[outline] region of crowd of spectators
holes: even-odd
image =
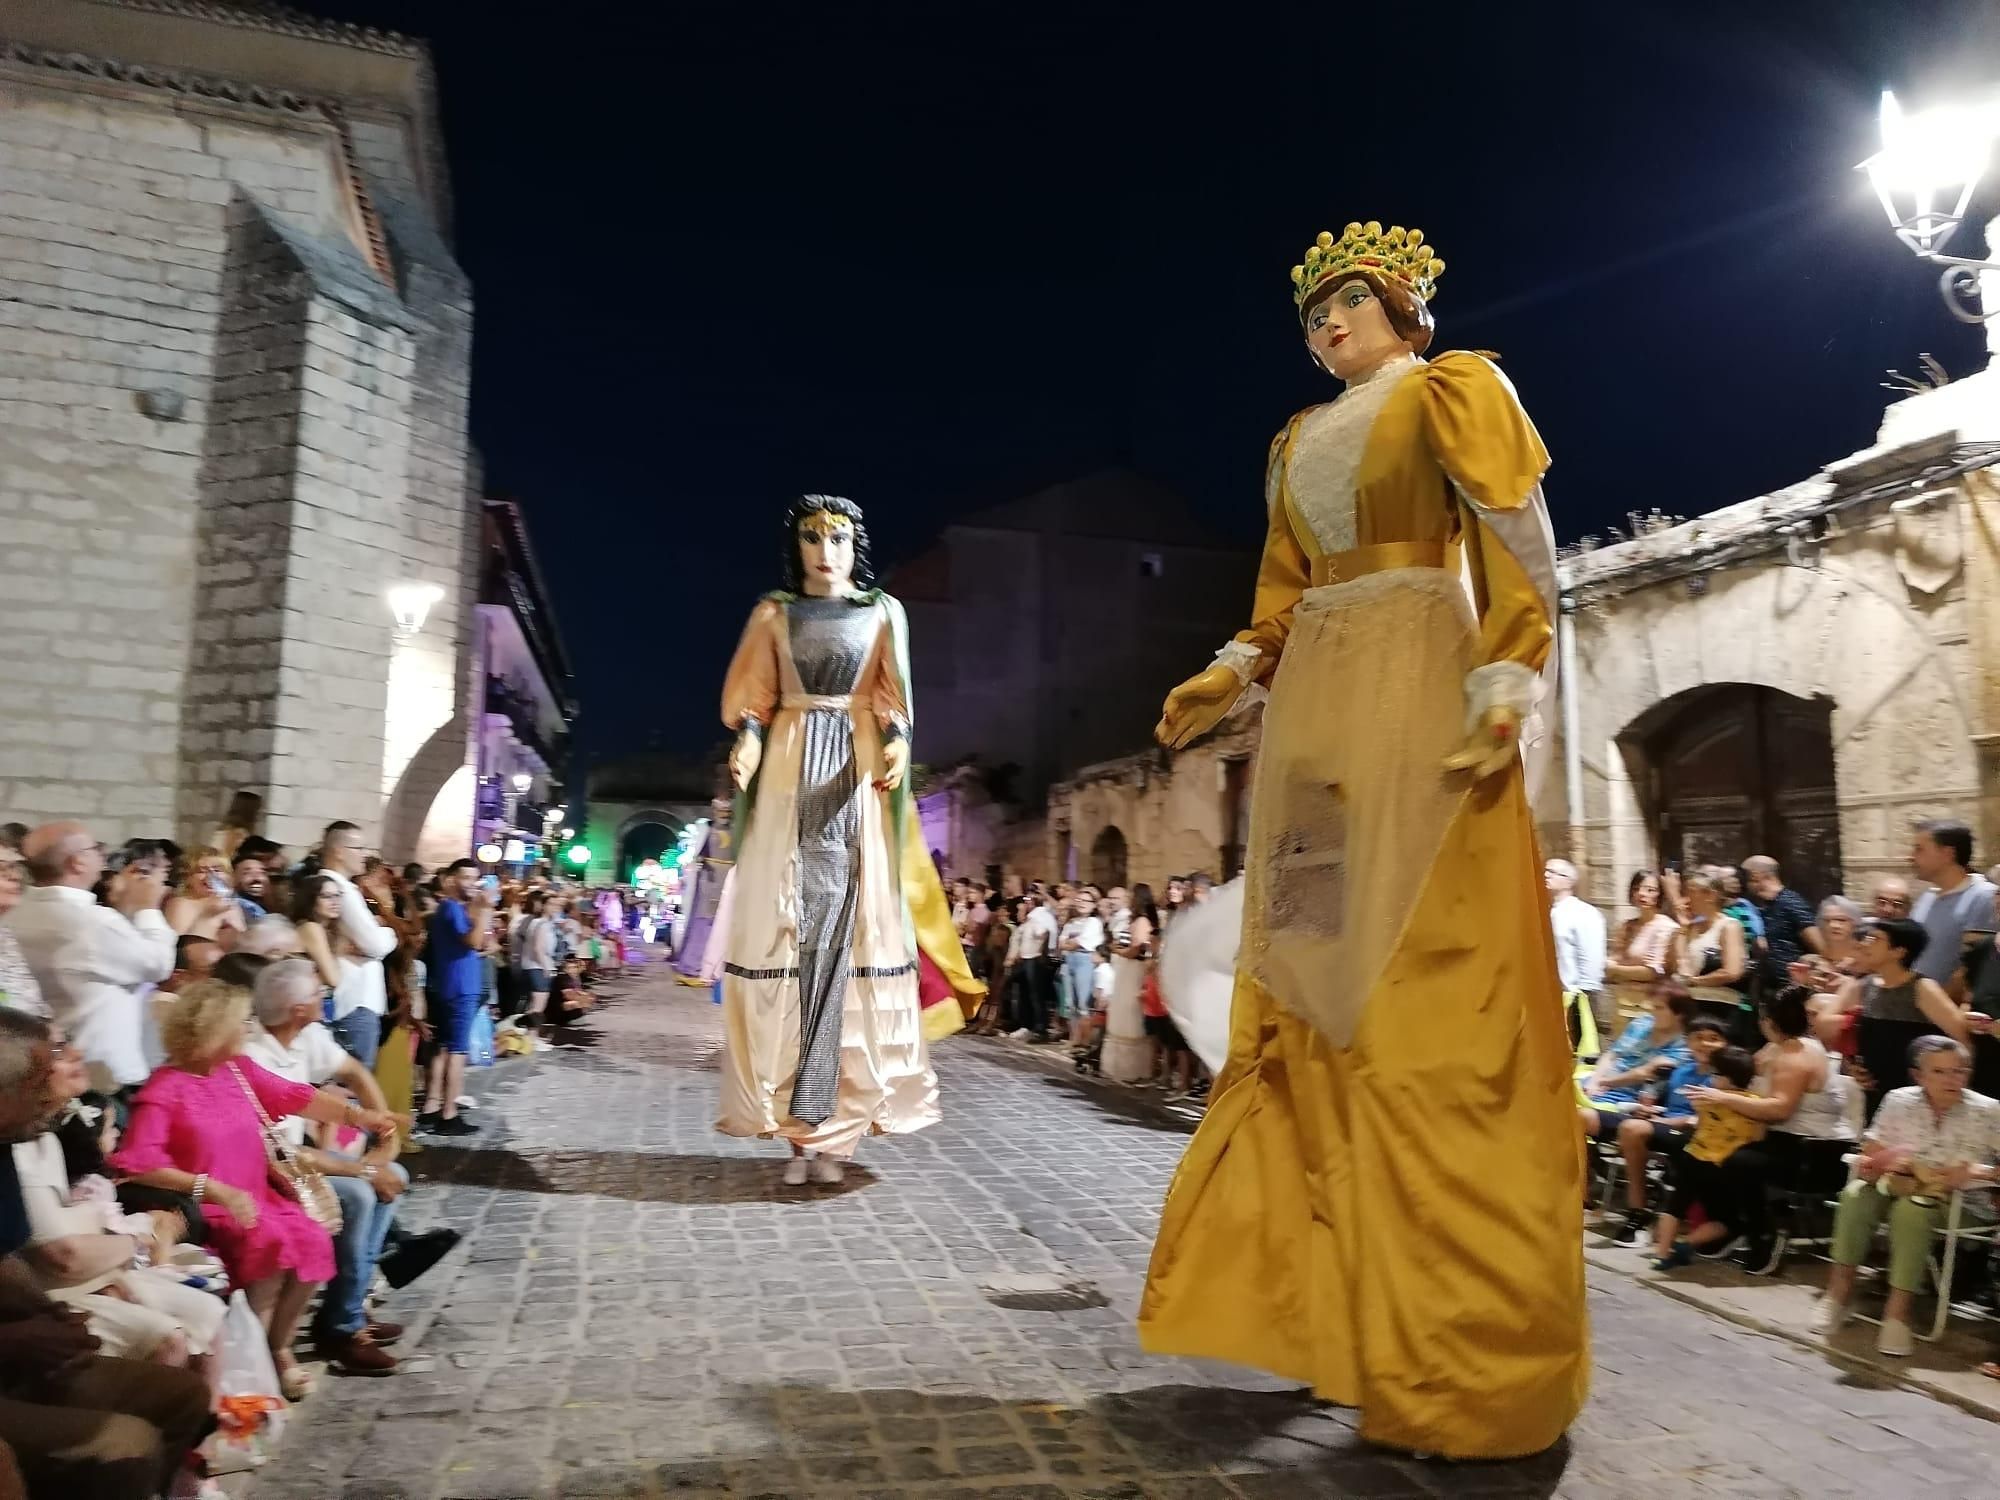
[[[1670,1272],[1694,1259],[1733,1260],[1750,1275],[1776,1275],[1812,1215],[1825,1216],[1832,1273],[1814,1328],[1831,1336],[1848,1318],[1859,1267],[1869,1258],[1878,1228],[1888,1230],[1887,1292],[1875,1347],[1897,1358],[1915,1349],[1910,1315],[1949,1212],[1975,1227],[1997,1217],[1991,1187],[2000,1168],[2000,963],[1993,962],[2000,887],[1974,870],[1972,833],[1962,822],[1920,823],[1911,840],[1911,879],[1887,875],[1875,883],[1867,912],[1839,893],[1814,903],[1786,886],[1776,860],[1758,855],[1739,867],[1637,873],[1627,888],[1631,914],[1608,934],[1600,914],[1575,897],[1576,871],[1560,859],[1547,864],[1553,935],[1579,1052],[1578,1115],[1608,1202],[1601,1229],[1615,1243],[1642,1242],[1656,1269]],[[2000,1279],[1975,1242],[1952,1297],[1993,1296]]]
[[[1154,978],[1154,964],[1178,913],[1208,900],[1214,881],[1206,872],[1168,878],[1159,901],[1149,885],[1115,886],[1007,878],[1001,887],[973,879],[946,880],[956,928],[974,974],[988,984],[988,999],[970,1028],[976,1033],[999,1034],[1031,1046],[1063,1045],[1078,1069],[1138,1088],[1163,1090],[1169,1103],[1203,1108],[1212,1080],[1175,1027]]]
[[[450,1229],[408,1233],[396,1221],[411,1181],[402,1159],[429,1138],[477,1135],[464,1073],[482,1030],[512,1032],[520,1047],[573,1044],[592,1005],[591,979],[624,963],[620,932],[599,927],[600,903],[547,879],[503,883],[466,858],[437,871],[372,858],[361,829],[339,821],[300,859],[241,826],[192,851],[159,839],[106,848],[79,822],[0,828],[0,1360],[0,1499],[205,1493],[192,1453],[211,1429],[227,1295],[243,1292],[283,1397],[301,1400],[315,1384],[304,1346],[341,1375],[393,1375],[401,1327],[374,1315],[377,1278],[399,1288],[434,1267],[458,1239]]]

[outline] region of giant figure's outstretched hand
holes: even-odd
[[[1463,748],[1448,758],[1443,765],[1447,771],[1471,771],[1475,778],[1483,780],[1520,761],[1521,716],[1511,708],[1496,706],[1485,712]]]
[[[1218,662],[1173,689],[1166,698],[1162,717],[1155,729],[1155,738],[1168,749],[1181,749],[1213,728],[1227,715],[1244,690],[1245,685],[1235,670],[1225,664]]]

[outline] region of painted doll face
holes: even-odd
[[[1409,351],[1391,323],[1385,306],[1365,281],[1358,278],[1345,283],[1331,295],[1313,306],[1307,316],[1305,328],[1307,342],[1318,362],[1340,380],[1351,382],[1372,372],[1386,360]]]
[[[803,566],[804,589],[807,594],[822,597],[843,594],[851,590],[854,564],[854,532],[852,523],[846,518],[825,511],[806,517],[799,525],[798,538]]]

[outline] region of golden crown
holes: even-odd
[[[1399,280],[1426,304],[1434,293],[1436,279],[1445,271],[1445,264],[1424,241],[1422,230],[1394,226],[1385,230],[1377,220],[1365,223],[1349,223],[1337,241],[1330,232],[1321,232],[1304,256],[1304,263],[1291,268],[1295,302],[1301,305],[1325,282],[1360,270]]]

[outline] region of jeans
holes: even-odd
[[[318,1320],[321,1328],[333,1334],[350,1335],[365,1329],[368,1321],[365,1304],[379,1258],[397,1213],[397,1202],[380,1202],[371,1183],[360,1177],[327,1177],[327,1181],[341,1203],[343,1226],[333,1237],[336,1262],[335,1276],[326,1286]],[[401,1166],[393,1163],[382,1169],[396,1174],[407,1184],[407,1174]]]
[[[1086,951],[1075,951],[1062,955],[1063,1015],[1073,1018],[1087,1017],[1092,1012],[1096,961],[1094,953]]]
[[[1866,1259],[1875,1230],[1887,1213],[1890,1248],[1889,1284],[1898,1292],[1922,1292],[1928,1275],[1928,1260],[1932,1233],[1942,1226],[1947,1207],[1942,1197],[1925,1206],[1908,1197],[1884,1196],[1874,1184],[1855,1179],[1842,1191],[1835,1221],[1831,1259],[1838,1265],[1856,1266]]]
[[[1021,958],[1018,965],[1017,1014],[1018,1025],[1039,1036],[1047,1033],[1052,1007],[1055,969],[1053,960],[1045,956]]]
[[[372,1071],[380,1045],[382,1015],[371,1010],[358,1008],[326,1024],[329,1030],[341,1047],[358,1061],[363,1067]]]

